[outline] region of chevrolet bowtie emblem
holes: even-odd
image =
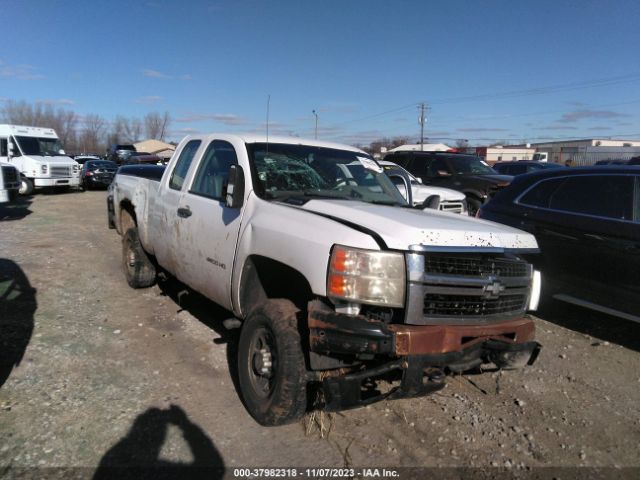
[[[496,280],[490,284],[483,287],[484,297],[489,299],[494,298],[498,298],[502,292],[504,292],[506,288],[503,284]]]

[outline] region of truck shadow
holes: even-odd
[[[94,480],[117,478],[198,478],[219,479],[223,478],[224,462],[222,457],[207,434],[199,426],[192,422],[180,406],[172,405],[168,409],[149,408],[135,419],[128,433],[106,452],[93,476]],[[191,453],[192,462],[173,461],[160,458],[170,425],[179,429]]]
[[[31,338],[34,326],[34,314],[37,308],[36,295],[36,290],[32,288],[26,275],[16,263],[10,260],[0,258],[0,388],[5,383],[14,368],[20,364]]]
[[[0,204],[0,222],[5,221],[20,220],[32,213],[32,212],[29,208],[32,202],[32,197],[19,196],[14,202],[8,203]]]
[[[158,279],[158,285],[163,295],[167,296],[173,300],[180,309],[188,312],[209,328],[217,333],[221,337],[214,340],[214,344],[226,345],[226,353],[229,372],[238,397],[242,399],[239,383],[237,363],[240,328],[228,329],[223,325],[223,321],[234,318],[234,314],[189,288],[174,277],[167,274],[165,279]]]
[[[542,303],[539,310],[535,315],[542,319],[563,327],[594,337],[603,341],[614,343],[635,351],[640,351],[640,325],[634,322],[576,306],[546,297]]]

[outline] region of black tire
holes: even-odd
[[[481,208],[482,204],[482,202],[476,198],[467,196],[466,200],[467,202],[467,207],[469,216],[475,217],[477,212]]]
[[[140,242],[136,228],[130,228],[124,233],[122,241],[123,263],[123,267],[126,279],[130,287],[135,288],[146,288],[151,286],[155,283],[156,277],[156,271],[155,266],[151,261],[145,252]]]
[[[28,196],[32,194],[34,189],[34,186],[33,181],[28,178],[23,176],[22,178],[21,176],[21,184],[19,188],[19,194],[24,196]]]
[[[252,311],[242,326],[238,348],[238,379],[241,392],[247,410],[258,423],[264,426],[277,426],[294,422],[304,415],[307,405],[307,385],[305,361],[302,349],[297,317],[298,310],[290,301],[283,299],[273,299]]]

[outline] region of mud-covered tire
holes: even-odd
[[[140,242],[137,230],[136,228],[129,228],[123,236],[122,243],[122,251],[123,267],[126,279],[130,287],[135,288],[144,288],[152,286],[155,282],[156,278],[156,271],[155,266],[151,261],[145,252]]]
[[[305,362],[297,319],[298,310],[290,301],[282,299],[273,299],[251,312],[242,327],[238,349],[238,380],[245,406],[253,418],[262,426],[277,426],[294,422],[305,414],[307,403],[307,383]]]
[[[33,181],[26,177],[21,177],[21,183],[19,189],[19,194],[25,196],[31,195],[33,193],[34,189],[34,185]]]

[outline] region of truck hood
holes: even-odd
[[[491,174],[486,175],[465,175],[466,178],[471,178],[477,180],[488,182],[497,185],[506,185],[510,184],[514,177],[509,175]]]
[[[445,201],[449,202],[454,201],[461,201],[466,198],[464,193],[452,189],[440,187],[421,185],[412,185],[413,199],[414,203],[421,203],[428,197],[432,195],[439,195],[441,201]]]
[[[23,157],[39,162],[53,164],[68,165],[72,165],[77,163],[71,158],[67,156],[42,156],[30,155],[26,155]]]
[[[511,227],[462,215],[453,215],[435,210],[417,210],[406,208],[371,204],[357,201],[324,200],[311,200],[299,208],[326,216],[373,232],[382,238],[390,249],[404,250],[420,245],[432,247],[489,247],[509,249],[538,249],[537,243],[533,235]]]

